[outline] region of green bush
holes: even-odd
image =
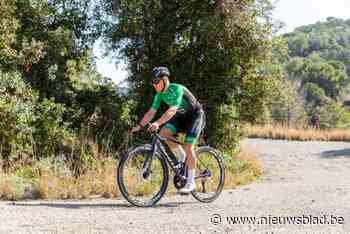
[[[0,127],[0,155],[4,162],[6,168],[15,163],[26,163],[33,158],[37,158],[51,156],[58,154],[62,145],[64,139],[69,133],[62,118],[65,110],[64,106],[56,103],[52,100],[45,99],[39,103],[38,94],[33,91],[29,85],[25,83],[21,76],[17,72],[7,73],[0,73],[0,114],[1,118]]]
[[[319,108],[316,113],[320,116],[320,124],[322,128],[350,128],[350,112],[345,109],[337,103],[333,101],[332,101],[327,104]]]
[[[49,100],[45,99],[39,103],[36,109],[36,120],[34,123],[34,138],[37,145],[41,145],[37,149],[38,155],[41,157],[45,157],[58,155],[62,148],[64,139],[70,136],[70,134],[67,128],[67,123],[63,121],[63,115],[65,112],[65,108],[63,105],[55,103],[54,100]]]
[[[0,71],[0,119],[1,117],[0,126],[0,155],[2,159],[5,159],[5,167],[9,165],[11,161],[14,161],[20,158],[31,157],[35,154],[33,132],[33,123],[36,119],[35,114],[35,107],[37,103],[37,96],[23,80],[18,73],[3,73]]]

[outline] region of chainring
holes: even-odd
[[[183,179],[180,175],[175,175],[173,180],[175,188],[179,190],[180,189],[184,187],[186,183],[187,179]]]

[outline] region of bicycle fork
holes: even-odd
[[[141,175],[142,175],[143,179],[148,180],[152,172],[150,168],[151,168],[152,162],[155,157],[156,152],[157,148],[157,143],[155,138],[152,143],[151,154],[147,154],[147,156],[143,164]]]

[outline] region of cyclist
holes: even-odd
[[[205,115],[201,105],[190,91],[183,85],[174,83],[170,83],[169,79],[170,75],[168,68],[164,67],[155,67],[152,71],[153,77],[151,82],[157,93],[156,93],[151,107],[143,117],[140,123],[132,129],[132,133],[138,131],[151,121],[154,117],[162,101],[170,107],[159,119],[152,123],[148,128],[149,131],[157,131],[160,126],[164,125],[159,133],[163,137],[169,137],[179,132],[186,133],[184,149],[179,145],[172,142],[166,142],[167,144],[174,153],[180,156],[179,162],[185,163],[188,167],[188,176],[186,185],[178,191],[181,193],[189,193],[195,189],[195,172],[196,160],[194,150],[194,146],[201,132],[205,125]]]

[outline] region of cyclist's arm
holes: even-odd
[[[160,106],[161,102],[161,98],[160,94],[157,93],[154,97],[153,102],[151,107],[146,114],[145,114],[140,123],[143,127],[144,126],[150,122],[154,117],[156,113]]]
[[[156,110],[152,108],[150,108],[146,114],[145,114],[140,123],[143,127],[144,126],[150,122],[154,117],[157,111],[158,110]]]
[[[160,126],[167,122],[176,114],[177,108],[178,107],[173,107],[169,108],[157,121],[155,121],[158,125],[159,126]]]

